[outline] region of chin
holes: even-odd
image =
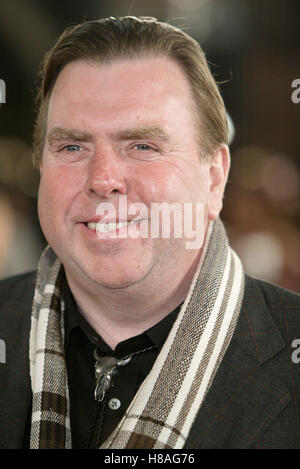
[[[125,255],[121,252],[113,256],[98,255],[92,256],[81,249],[81,252],[69,253],[63,252],[61,258],[66,270],[68,278],[78,285],[79,288],[88,288],[89,291],[98,287],[113,289],[123,289],[135,285],[147,277],[152,270],[153,260],[151,256],[145,256],[145,252],[135,257],[133,252]]]
[[[97,288],[97,286],[110,289],[120,289],[127,288],[138,283],[147,276],[147,269],[128,269],[128,264],[124,266],[120,264],[113,266],[106,263],[100,262],[93,266],[89,265],[83,265],[79,266],[81,275],[77,277],[80,283],[85,283],[92,284],[93,288]],[[75,274],[74,268],[72,271]]]
[[[108,290],[120,290],[128,288],[139,282],[133,281],[126,281],[128,282],[122,281],[123,282],[119,281],[104,280],[100,280],[96,282],[96,283],[103,288],[107,289]]]
[[[138,275],[133,275],[120,278],[119,276],[110,276],[104,275],[102,276],[98,275],[94,275],[90,277],[94,284],[100,287],[110,289],[123,289],[128,288],[137,284],[145,277]]]

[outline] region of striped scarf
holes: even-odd
[[[223,225],[220,220],[210,223],[199,264],[187,296],[165,343],[154,364],[152,369],[142,384],[118,426],[100,448],[119,449],[178,449],[183,448],[191,427],[208,391],[232,337],[239,314],[244,291],[244,274],[240,260],[229,246]],[[64,344],[64,302],[61,295],[61,287],[64,275],[63,267],[51,249],[47,247],[42,256],[39,265],[33,305],[30,339],[30,369],[33,399],[30,448],[71,448],[70,412]]]

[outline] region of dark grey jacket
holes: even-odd
[[[300,448],[300,363],[297,363],[297,351],[292,346],[293,339],[300,339],[300,296],[293,293],[247,276],[243,304],[237,326],[232,339],[206,398],[194,423],[185,446],[192,449],[205,448]],[[30,425],[31,403],[31,391],[29,371],[29,338],[31,309],[35,279],[35,272],[0,281],[0,339],[4,340],[6,347],[6,363],[0,363],[0,448],[21,448],[25,446],[24,437]]]

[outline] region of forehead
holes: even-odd
[[[170,92],[176,92],[180,88],[184,93],[189,93],[189,84],[184,72],[178,64],[170,58],[162,56],[156,57],[148,57],[133,59],[120,59],[106,64],[91,60],[80,60],[72,62],[65,66],[59,74],[54,87],[57,92],[61,86],[64,87],[71,82],[73,86],[79,86],[83,85],[87,82],[94,87],[97,83],[100,90],[110,89],[121,82],[129,89],[134,88],[135,83],[139,83],[140,87],[134,91],[138,93],[142,90],[144,93],[158,91],[163,88],[168,88]],[[93,82],[88,81],[93,77]]]
[[[130,113],[140,109],[142,119],[145,111],[160,113],[166,108],[174,107],[174,112],[194,109],[192,93],[187,79],[182,69],[172,59],[164,57],[148,57],[134,60],[121,60],[108,64],[102,64],[90,61],[79,61],[73,62],[64,67],[57,79],[49,103],[49,119],[58,117],[58,113],[69,114],[79,108],[82,110],[86,108],[87,112],[100,115],[115,111],[120,115],[125,112],[129,118]]]

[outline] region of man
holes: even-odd
[[[1,282],[1,337],[7,345],[7,361],[1,368],[1,446],[40,448],[230,448],[299,447],[299,368],[292,360],[292,342],[299,334],[299,299],[297,295],[245,276],[239,259],[229,246],[219,215],[229,168],[228,133],[224,104],[198,44],[180,30],[151,18],[125,17],[84,23],[66,30],[44,59],[34,142],[34,155],[41,174],[38,204],[40,223],[49,245],[42,255],[37,272]],[[195,245],[189,245],[192,230],[196,237],[202,232]],[[167,208],[174,212],[168,223],[164,217]],[[167,222],[170,235],[162,236]],[[157,217],[154,208],[162,208]]]

